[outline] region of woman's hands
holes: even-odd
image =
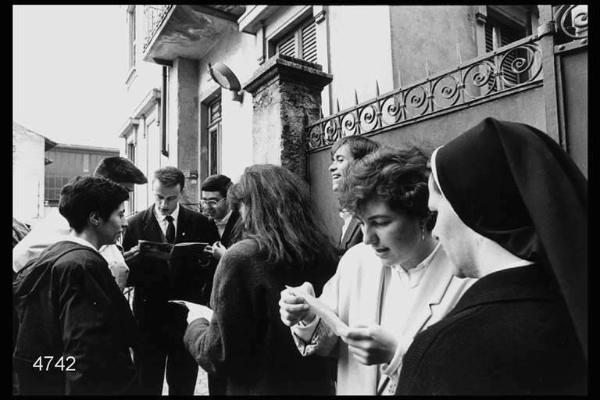
[[[213,244],[206,247],[205,250],[206,253],[211,255],[216,261],[219,261],[220,259],[224,254],[227,249],[220,241],[218,241]]]
[[[392,359],[396,350],[397,344],[397,340],[390,332],[378,325],[371,325],[366,327],[353,327],[349,328],[348,333],[340,338],[347,344],[350,351],[355,359],[359,362],[365,365],[372,365],[376,364],[389,363]]]
[[[283,323],[288,326],[292,326],[300,322],[307,324],[313,321],[316,315],[311,311],[309,306],[302,296],[303,292],[315,297],[314,289],[311,283],[305,281],[301,286],[295,287],[288,287],[281,291],[279,304],[280,308],[280,316]]]

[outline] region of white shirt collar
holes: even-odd
[[[154,209],[154,213],[157,220],[161,223],[167,223],[166,219],[166,215],[164,215],[160,214],[155,204]],[[180,208],[180,207],[179,203],[178,203],[175,210],[170,214],[173,218],[174,225],[175,224],[176,224],[178,219],[178,215]]]
[[[232,210],[228,210],[230,211],[221,219],[220,220],[214,219],[215,224],[218,225],[226,225],[232,213]]]
[[[348,210],[347,209],[343,209],[339,212],[340,218],[342,218],[343,219],[345,223],[349,223],[349,221],[353,218],[353,214]]]
[[[424,273],[432,261],[436,253],[440,247],[442,243],[438,243],[432,251],[423,261],[413,268],[412,268],[407,271],[398,264],[390,266],[391,269],[397,273],[401,280],[407,283],[409,287],[413,288],[419,284]]]
[[[71,235],[67,235],[63,236],[64,241],[65,240],[77,243],[78,244],[92,248],[95,251],[99,253],[97,249],[89,242],[86,240],[82,238]]]

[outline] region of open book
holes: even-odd
[[[174,244],[144,240],[139,240],[138,242],[140,255],[145,256],[153,257],[165,260],[168,260],[174,257],[185,256],[190,255],[198,257],[205,257],[204,250],[210,244],[203,242],[183,242]]]
[[[168,302],[179,304],[187,308],[190,313],[194,314],[194,317],[203,318],[208,319],[206,320],[211,321],[213,313],[213,310],[206,306],[191,302],[182,300],[169,300]]]

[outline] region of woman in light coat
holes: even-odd
[[[452,266],[443,249],[431,234],[434,219],[427,208],[428,194],[427,181],[428,177],[427,158],[417,147],[407,150],[383,148],[359,161],[350,170],[342,198],[344,205],[360,219],[364,235],[363,243],[354,246],[341,258],[336,274],[327,282],[319,299],[332,309],[349,328],[339,336],[313,312],[302,296],[304,292],[315,295],[309,283],[281,291],[280,312],[282,321],[289,326],[299,351],[304,355],[318,354],[337,358],[337,394],[345,395],[393,393],[402,364],[404,352],[416,334],[440,319],[453,308],[462,294],[474,281],[452,277]]]

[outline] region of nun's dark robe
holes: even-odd
[[[562,296],[541,271],[540,266],[526,266],[507,269],[484,276],[465,293],[455,308],[442,320],[416,336],[413,343],[404,357],[396,395],[464,395],[585,394],[587,390],[587,372],[585,360]]]
[[[128,303],[116,284],[103,257],[91,248],[74,242],[62,241],[47,248],[38,259],[19,272],[13,284],[14,301],[19,319],[19,326],[13,360],[19,383],[20,394],[64,395],[83,394],[117,394],[130,393],[134,388],[136,373],[130,354],[129,347],[134,345],[137,328]],[[40,356],[42,369],[33,366]],[[49,357],[53,357],[49,365]]]

